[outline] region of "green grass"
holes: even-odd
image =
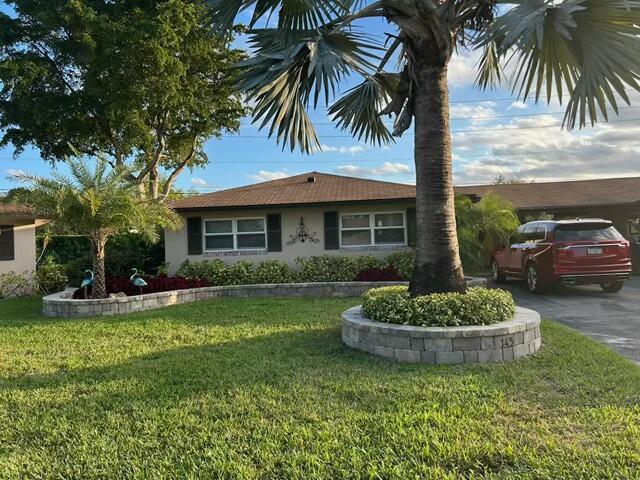
[[[114,318],[78,320],[46,319],[41,316],[39,299],[22,299],[0,302],[0,478],[307,478],[432,478],[437,479],[460,478],[640,478],[640,368],[593,341],[547,320],[543,325],[544,346],[537,355],[512,364],[445,367],[399,364],[348,349],[340,340],[340,312],[358,302],[354,299],[225,299]]]

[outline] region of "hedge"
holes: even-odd
[[[282,261],[274,260],[265,261],[255,265],[249,262],[241,261],[229,265],[218,259],[195,262],[185,261],[175,275],[189,279],[205,280],[211,285],[231,285],[304,282],[337,282],[360,281],[400,281],[409,279],[391,262],[399,262],[400,268],[406,269],[402,262],[406,263],[406,257],[412,254],[405,254],[401,256],[395,254],[382,261],[370,256],[332,256],[328,255],[296,258],[296,268],[291,267]]]
[[[363,295],[362,309],[364,316],[372,320],[386,323],[405,324],[420,326],[440,326],[487,325],[512,319],[515,313],[515,305],[512,295],[508,292],[502,290],[477,287],[469,289],[466,293],[439,293],[411,298],[406,286],[395,286],[385,287],[370,290]]]

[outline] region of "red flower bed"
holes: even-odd
[[[142,277],[149,285],[142,288],[142,294],[154,293],[203,287],[209,286],[209,283],[204,280],[188,279],[180,277],[169,277],[165,275],[160,275],[156,276],[146,276]],[[133,285],[128,277],[108,277],[105,282],[106,284],[107,294],[118,293],[122,292],[129,296],[140,295],[141,291],[140,288]],[[72,297],[75,299],[84,299],[84,291],[78,288]],[[88,290],[89,297],[91,293],[91,287]]]
[[[360,272],[353,281],[372,282],[381,282],[386,281],[390,282],[402,280],[396,268],[392,266],[382,268],[378,267],[374,267],[366,269]]]

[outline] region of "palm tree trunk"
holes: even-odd
[[[107,298],[105,275],[105,254],[106,238],[101,235],[97,235],[96,237],[91,239],[91,245],[93,257],[93,263],[94,279],[92,287],[92,298],[96,299]]]
[[[452,150],[449,114],[449,104],[446,66],[436,66],[426,63],[417,67],[418,84],[415,99],[415,146],[417,235],[416,244],[416,263],[410,287],[412,296],[440,292],[466,292],[466,284],[459,253],[455,214],[455,200],[452,175]]]

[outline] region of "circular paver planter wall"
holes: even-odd
[[[348,346],[380,356],[394,359],[404,362],[436,364],[449,364],[499,362],[507,362],[534,353],[541,347],[540,316],[537,312],[518,306],[513,320],[486,326],[440,327],[425,327],[391,324],[371,321],[362,315],[360,305],[344,312],[342,318],[342,339]]]

